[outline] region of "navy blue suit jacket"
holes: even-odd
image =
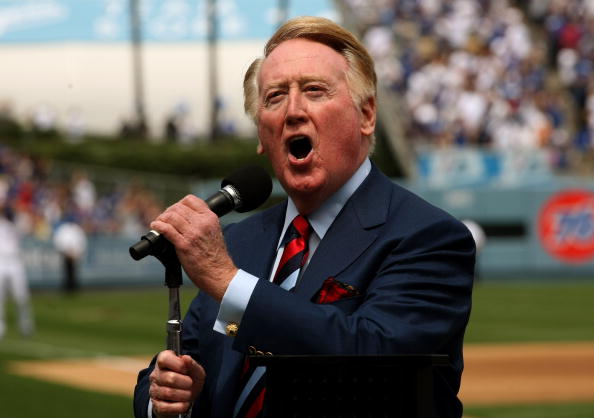
[[[463,365],[462,350],[463,338],[470,312],[475,253],[474,243],[467,229],[454,218],[394,183],[373,166],[371,173],[349,200],[321,242],[295,289],[289,292],[268,281],[285,215],[286,202],[226,228],[225,235],[229,252],[238,267],[260,278],[251,297],[236,338],[226,336],[212,330],[220,304],[201,291],[190,306],[184,321],[183,349],[203,365],[207,374],[205,387],[193,410],[193,417],[231,417],[238,391],[237,382],[244,356],[250,346],[258,350],[275,354],[448,354],[450,359],[449,367],[436,369],[434,379],[435,417],[461,417],[463,408],[457,397]],[[331,277],[356,288],[361,294],[327,304],[315,303],[317,295],[325,280]],[[149,377],[153,363],[140,373],[135,393],[135,417],[146,417]]]

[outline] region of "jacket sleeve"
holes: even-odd
[[[135,387],[133,405],[135,418],[148,418],[149,390],[150,383],[149,380],[149,376],[153,369],[156,359],[156,355],[151,362],[148,368],[141,370],[137,379],[137,383]]]

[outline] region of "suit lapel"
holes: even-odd
[[[378,235],[377,226],[384,224],[386,220],[392,185],[390,180],[373,167],[367,178],[349,200],[324,237],[294,291],[308,299],[312,299],[327,278],[336,276],[351,264],[374,242]]]
[[[232,240],[229,244],[229,250],[233,257],[234,262],[238,267],[259,278],[268,278],[276,252],[276,245],[278,241],[284,221],[286,209],[286,204],[281,204],[263,213],[257,218],[253,227],[242,229],[240,235],[234,234]]]

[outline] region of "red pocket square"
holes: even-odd
[[[342,299],[359,295],[360,293],[356,288],[351,285],[343,283],[331,277],[324,281],[324,283],[321,289],[318,294],[317,303],[323,304],[335,302]]]

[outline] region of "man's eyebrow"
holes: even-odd
[[[318,76],[311,75],[311,76],[306,75],[300,77],[297,81],[299,85],[303,85],[312,82],[322,82],[327,83],[326,78]],[[264,86],[263,87],[263,91],[276,88],[285,88],[292,82],[284,80],[282,81],[273,81]]]
[[[265,85],[264,85],[262,90],[264,91],[272,89],[279,88],[287,87],[289,84],[289,82],[285,81],[273,81]]]

